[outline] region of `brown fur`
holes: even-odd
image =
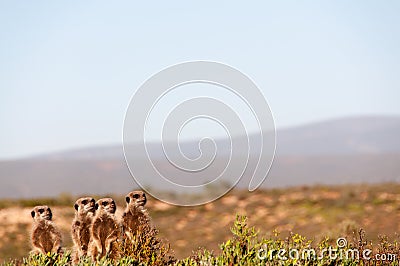
[[[59,253],[62,251],[61,248],[62,239],[60,231],[56,228],[52,220],[52,214],[51,209],[47,206],[37,206],[31,211],[31,215],[33,219],[33,228],[31,236],[31,241],[33,248],[33,252],[38,253],[47,254],[48,252]]]
[[[75,217],[72,223],[72,238],[74,245],[73,253],[72,258],[74,263],[78,263],[80,258],[83,256],[87,256],[89,243],[91,236],[92,223],[95,213],[95,200],[90,197],[84,197],[77,200],[74,205],[75,211]]]
[[[122,225],[124,233],[129,239],[133,239],[133,237],[137,232],[137,230],[143,230],[149,228],[150,224],[150,217],[145,207],[144,207],[147,201],[146,194],[142,191],[132,191],[126,195],[126,201],[127,205],[122,217]]]
[[[99,259],[107,255],[108,255],[112,258],[116,257],[115,244],[119,236],[119,227],[115,217],[116,205],[113,199],[109,198],[104,198],[97,201],[95,205],[96,210],[96,214],[93,220],[92,227],[92,235],[90,245],[89,252],[93,260]]]

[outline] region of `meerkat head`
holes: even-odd
[[[52,219],[52,213],[51,209],[47,206],[36,206],[31,212],[31,214],[32,218],[36,221],[47,220],[51,221]]]
[[[95,211],[95,201],[93,198],[89,197],[82,197],[84,198],[80,198],[75,202],[74,207],[77,213],[78,212],[79,214],[83,214],[94,213]]]
[[[126,200],[127,206],[131,205],[136,206],[143,206],[145,205],[147,201],[146,194],[142,191],[132,191],[126,195]]]
[[[108,213],[114,214],[116,211],[116,206],[115,201],[111,198],[105,198],[98,200],[95,204],[95,209],[100,211],[101,210],[102,210]]]

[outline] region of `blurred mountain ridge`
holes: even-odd
[[[315,123],[277,130],[277,144],[275,161],[263,186],[272,187],[324,184],[365,183],[377,182],[400,181],[400,116],[370,116],[366,117],[353,117],[333,119]],[[0,189],[0,197],[4,198],[54,196],[64,192],[75,194],[99,194],[124,193],[137,186],[131,176],[124,160],[123,149],[122,145],[114,145],[82,148],[41,155],[18,160],[6,161],[0,161],[0,177],[3,184]],[[194,158],[200,155],[197,141],[187,141],[180,143],[182,151],[190,158]],[[228,156],[230,151],[229,140],[225,139],[215,139],[219,156]],[[164,162],[160,143],[149,143],[149,150],[158,155],[154,160],[162,160],[160,164],[169,167]],[[245,175],[238,186],[245,187],[250,177]],[[258,143],[257,134],[252,134],[248,137]],[[144,154],[138,154],[136,160],[144,160]],[[152,184],[149,177],[149,187],[157,184]],[[246,136],[234,136],[238,138]]]

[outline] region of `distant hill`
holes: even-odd
[[[360,117],[337,119],[284,129],[277,130],[277,145],[276,158],[268,178],[262,185],[268,187],[280,187],[285,186],[321,184],[366,183],[388,181],[400,181],[400,117]],[[91,147],[37,156],[27,159],[11,161],[0,161],[0,176],[2,183],[0,190],[0,198],[6,198],[48,196],[54,196],[64,192],[75,194],[86,194],[124,193],[136,186],[124,161],[122,145],[113,145],[101,147]],[[198,155],[197,143],[184,143],[181,148],[189,154]],[[239,185],[244,186],[249,177],[245,176],[243,180]],[[230,151],[222,149],[222,156]],[[157,149],[157,144],[152,144],[151,149]],[[217,140],[217,144],[225,142],[227,140]],[[138,154],[138,163],[143,155]],[[220,145],[226,149],[228,145]]]
[[[277,155],[334,155],[369,154],[396,153],[400,153],[400,116],[376,116],[374,117],[356,117],[336,119],[325,121],[294,127],[277,130]],[[114,145],[82,148],[78,149],[64,151],[32,157],[31,159],[50,160],[85,160],[124,159],[122,144],[120,145]],[[197,153],[197,142],[184,142],[182,146],[182,150],[190,154]],[[156,150],[156,144],[149,143],[150,149]],[[216,139],[217,144],[226,142],[226,140]],[[227,153],[227,150],[223,150],[226,145],[221,145],[223,152]],[[256,139],[256,135],[250,135],[250,138]]]
[[[337,119],[326,121],[280,130],[277,133],[278,146],[277,150],[280,155],[338,155],[367,154],[400,153],[400,117],[396,116],[390,117],[391,116],[383,117],[375,116],[377,117],[358,117]]]

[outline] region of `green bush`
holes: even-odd
[[[129,241],[126,237],[118,246],[119,252],[122,256],[122,259],[125,259],[129,258],[140,263],[143,265],[155,265],[159,266],[166,265],[171,265],[175,260],[170,254],[170,245],[158,237],[158,230],[145,223],[139,226],[137,230],[133,235],[133,239]]]
[[[336,241],[327,237],[318,242],[307,239],[301,235],[292,233],[284,239],[280,237],[279,232],[273,230],[273,235],[268,237],[259,237],[259,232],[253,227],[248,226],[247,217],[238,215],[231,229],[233,237],[220,245],[218,254],[205,249],[197,251],[190,257],[176,261],[169,253],[169,245],[158,238],[157,230],[149,228],[142,228],[138,230],[132,242],[126,241],[118,242],[119,258],[114,261],[106,257],[95,263],[89,258],[82,259],[78,265],[84,266],[95,265],[144,265],[206,266],[213,265],[219,266],[232,265],[317,265],[399,265],[400,248],[397,241],[390,242],[386,236],[381,236],[380,241],[375,246],[366,239],[365,232],[361,230],[354,232],[350,242],[343,238]],[[52,265],[56,266],[63,265],[71,265],[71,256],[69,250],[62,255],[53,254],[41,255],[31,255],[19,262],[11,261],[3,265]],[[376,255],[385,255],[385,261],[376,259]],[[362,257],[365,252],[370,250],[369,259]]]

